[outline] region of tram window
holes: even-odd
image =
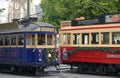
[[[18,45],[24,45],[24,36],[22,35],[18,35]]]
[[[67,44],[70,44],[71,36],[69,32],[67,35]]]
[[[4,38],[5,43],[4,41],[5,45],[5,46],[9,46],[10,44],[10,36],[9,35],[5,35]]]
[[[63,40],[63,44],[70,44],[70,42],[71,38],[70,40],[71,36],[70,33],[66,33],[68,34],[64,34],[63,37],[64,37]]]
[[[82,44],[89,44],[89,34],[85,33],[83,34],[82,35]]]
[[[0,36],[0,46],[3,46],[3,36]]]
[[[59,43],[60,45],[64,44],[61,42],[63,42],[62,38],[62,34],[60,34],[58,38],[59,40],[58,44]]]
[[[16,45],[16,35],[11,35],[11,45]]]
[[[47,34],[47,45],[52,45],[52,39],[53,41],[52,37],[52,34]]]
[[[73,44],[80,44],[80,34],[79,33],[75,33],[74,35],[73,33]]]
[[[67,34],[63,34],[63,44],[67,44]]]
[[[38,34],[38,45],[45,45],[45,34]]]
[[[98,44],[99,42],[99,33],[91,33],[91,38],[92,36],[91,43],[92,44]]]
[[[109,44],[109,33],[107,32],[103,33],[101,33],[101,43],[104,44]]]
[[[35,45],[35,35],[32,35],[32,45]]]
[[[31,35],[27,34],[26,37],[26,45],[30,45],[30,41]]]
[[[120,32],[113,32],[112,35],[112,44],[120,44]]]

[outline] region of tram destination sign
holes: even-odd
[[[105,22],[108,23],[117,23],[118,22],[119,24],[120,20],[120,14],[108,14],[110,15],[105,15]]]
[[[80,26],[89,25],[100,24],[100,19],[92,19],[88,20],[73,20],[71,23],[72,26]]]
[[[42,29],[41,27],[41,31],[45,31],[54,32],[54,28],[47,28],[43,27]]]

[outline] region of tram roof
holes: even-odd
[[[69,30],[67,31],[71,30],[69,31],[74,30],[80,30],[93,29],[99,29],[112,28],[120,28],[120,23],[114,23],[110,24],[104,24],[92,25],[78,26],[69,26],[71,25],[64,27],[63,27],[59,30],[64,31],[66,31]]]
[[[50,24],[43,22],[34,22],[30,23],[28,26],[24,27],[21,27],[24,25],[18,25],[18,28],[14,28],[10,29],[9,28],[7,29],[8,28],[0,30],[1,33],[5,33],[16,32],[21,32],[34,31],[35,29],[40,27],[40,28],[44,27],[43,28],[49,27],[47,28],[54,28],[54,26]]]

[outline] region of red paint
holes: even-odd
[[[109,64],[120,64],[120,53],[116,53],[101,51],[97,51],[93,50],[87,51],[83,50],[85,51],[81,50],[79,50],[74,53],[75,54],[68,55],[68,59],[66,60],[65,58],[65,60],[62,58],[63,54],[62,50],[65,48],[66,48],[67,51],[70,51],[74,49],[74,47],[64,47],[60,47],[61,58],[61,62],[64,63],[80,62],[89,62],[94,63]],[[120,49],[119,47],[115,47],[117,48],[111,48],[114,49]]]

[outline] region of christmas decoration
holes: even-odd
[[[79,50],[86,51],[92,51],[90,50],[99,51],[109,52],[116,53],[120,53],[120,49],[114,50],[112,48],[108,47],[76,47],[76,48],[70,51],[67,51],[68,55],[69,55],[73,54]]]
[[[56,53],[54,49],[49,48],[45,50],[45,62],[50,63],[48,64],[52,64],[56,57]]]

